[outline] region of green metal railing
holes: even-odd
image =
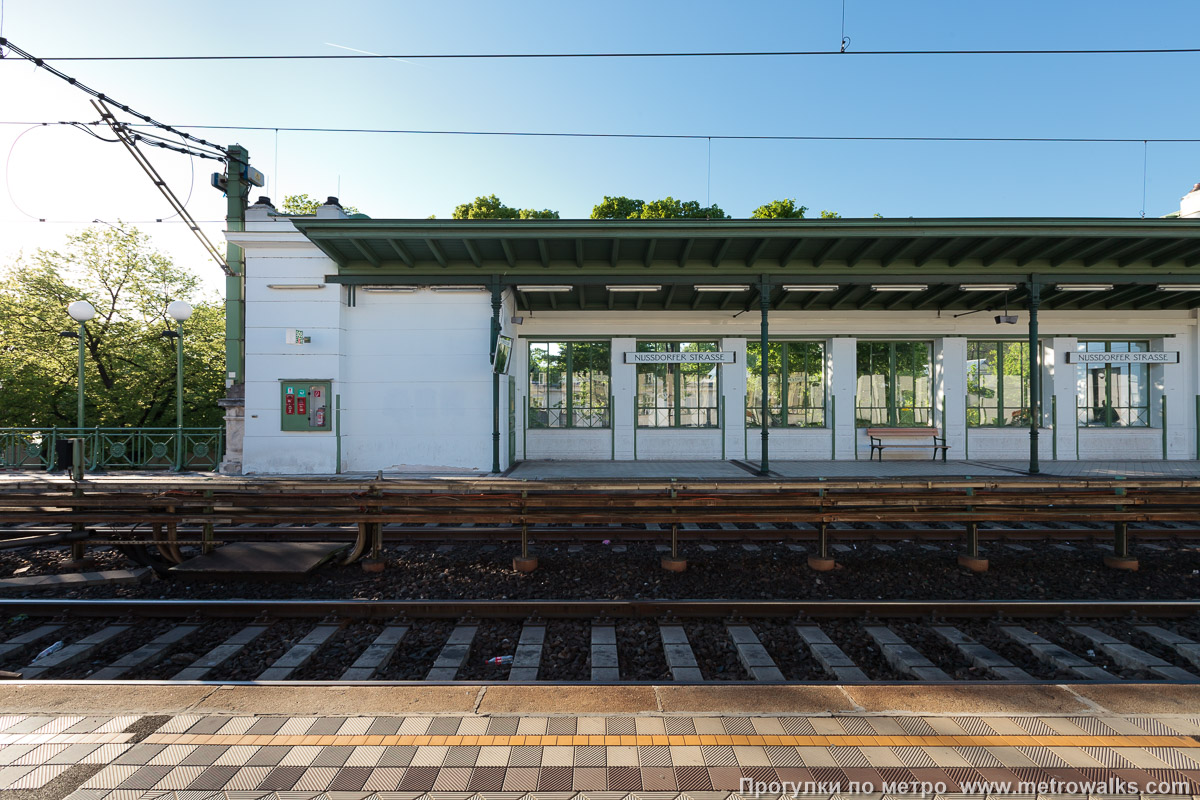
[[[56,469],[56,443],[73,439],[83,439],[84,466],[86,470],[114,469],[217,470],[224,452],[224,428],[98,428],[0,428],[0,469]]]

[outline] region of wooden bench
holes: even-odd
[[[943,461],[946,462],[946,452],[949,448],[944,437],[939,437],[939,429],[934,427],[887,428],[867,428],[866,430],[871,442],[870,460],[874,458],[875,453],[879,452],[879,460],[882,461],[883,450],[887,448],[918,448],[931,447],[933,451],[933,460],[935,460],[940,452]],[[933,440],[927,443],[897,443],[889,442],[885,443],[884,439],[913,439],[916,438],[925,438]]]

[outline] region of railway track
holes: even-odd
[[[1200,682],[1200,601],[802,601],[656,600],[288,601],[9,600],[0,602],[0,668],[24,680],[163,681],[477,682],[510,681],[538,683],[705,682],[785,683],[946,682]]]

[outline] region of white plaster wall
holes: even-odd
[[[973,461],[1014,460],[1028,460],[1030,452],[1029,428],[979,428],[970,428],[967,434],[963,451],[959,456],[968,458]],[[1039,460],[1049,460],[1053,457],[1054,443],[1051,428],[1039,428],[1038,446]],[[1069,452],[1060,447],[1059,460],[1074,460],[1073,440]]]
[[[419,470],[430,466],[489,470],[492,462],[492,375],[489,354],[491,301],[490,292],[448,293],[422,289],[410,294],[375,294],[358,291],[356,307],[346,309],[345,347],[349,355],[342,386],[343,464],[346,471]],[[503,467],[507,440],[506,385],[501,381],[501,462]]]
[[[835,442],[831,447],[836,451],[835,460],[854,460],[858,449],[855,414],[856,371],[857,357],[857,340],[850,336],[829,339],[826,348],[826,357],[828,361],[830,418],[835,428],[834,432]]]
[[[612,429],[540,429],[527,431],[528,459],[571,460],[611,460],[613,447]]]
[[[722,455],[722,439],[720,431],[716,429],[668,429],[638,428],[636,440],[636,459],[642,460],[707,459],[720,459]],[[725,458],[735,458],[741,455],[736,453],[726,453]]]

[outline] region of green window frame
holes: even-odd
[[[529,345],[528,393],[529,401],[528,425],[529,429],[576,428],[609,428],[611,424],[611,382],[611,341],[571,341],[567,342],[531,341]]]
[[[767,390],[769,427],[826,427],[825,413],[827,390],[825,374],[825,345],[823,341],[768,342],[768,376]],[[761,343],[747,342],[746,427],[761,427],[762,398],[761,375]]]
[[[1150,365],[1142,364],[1079,363],[1076,370],[1078,399],[1077,426],[1082,427],[1150,427]],[[1149,352],[1149,341],[1081,341],[1077,343],[1077,352],[1106,353]]]
[[[708,363],[683,363],[679,364],[638,364],[636,368],[637,406],[637,426],[641,428],[720,428],[720,365]],[[641,342],[637,344],[637,352],[719,352],[718,342]]]
[[[934,426],[932,359],[932,343],[925,341],[859,341],[857,347],[856,423],[857,427],[905,427]]]
[[[966,412],[968,427],[1028,427],[1030,423],[1029,412],[1029,347],[1026,341],[968,341],[966,371],[967,381]]]

